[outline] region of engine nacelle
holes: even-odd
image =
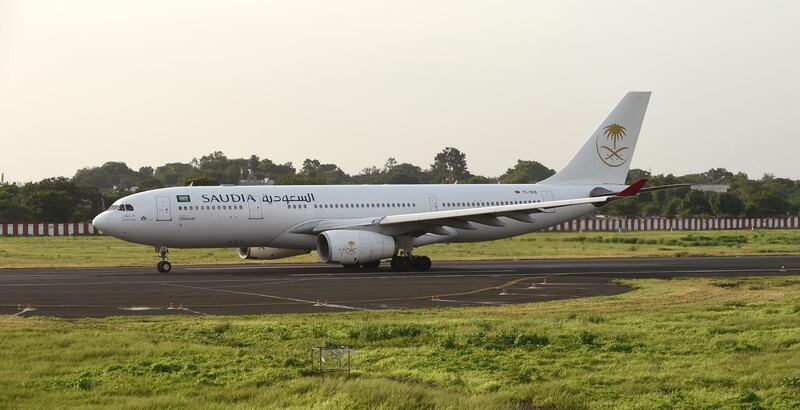
[[[243,259],[268,260],[279,259],[308,253],[311,251],[305,250],[291,249],[267,247],[251,247],[247,248],[238,248],[237,251],[239,256]]]
[[[346,230],[330,230],[319,235],[317,239],[317,249],[320,261],[325,263],[358,264],[377,261],[394,256],[396,249],[396,242],[393,237],[368,231]]]

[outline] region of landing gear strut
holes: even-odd
[[[171,264],[167,259],[167,255],[169,252],[167,247],[162,246],[160,247],[156,247],[156,250],[159,256],[160,260],[157,265],[157,270],[161,273],[166,273],[170,272],[171,268]]]
[[[391,266],[394,271],[407,271],[411,270],[418,271],[426,271],[430,270],[432,263],[430,258],[426,256],[419,256],[407,255],[399,256],[400,255],[392,257],[391,262]]]

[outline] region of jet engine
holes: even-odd
[[[243,259],[268,260],[279,259],[304,254],[310,252],[307,250],[290,249],[267,247],[251,247],[247,248],[238,248],[237,251],[239,256]]]
[[[346,230],[330,230],[319,235],[317,239],[317,250],[321,262],[328,263],[338,263],[346,265],[354,265],[380,261],[382,259],[389,258],[395,255],[396,247],[396,242],[393,237],[368,231]]]

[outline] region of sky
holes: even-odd
[[[392,158],[426,167],[445,146],[454,146],[466,153],[470,172],[488,176],[500,175],[519,159],[536,160],[556,170],[566,164],[627,90],[654,91],[631,166],[659,173],[687,174],[722,167],[757,177],[767,173],[799,180],[800,54],[798,50],[800,1],[596,1],[425,1],[343,0],[333,1],[82,0],[76,1],[0,0],[0,169],[10,181],[31,181],[53,176],[72,176],[78,168],[122,160],[134,169],[190,160],[218,150],[233,158],[254,155],[299,166],[306,157],[337,164],[350,174]]]

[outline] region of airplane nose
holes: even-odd
[[[92,222],[95,228],[101,231],[107,231],[108,223],[108,213],[109,212],[105,211],[95,217]]]

